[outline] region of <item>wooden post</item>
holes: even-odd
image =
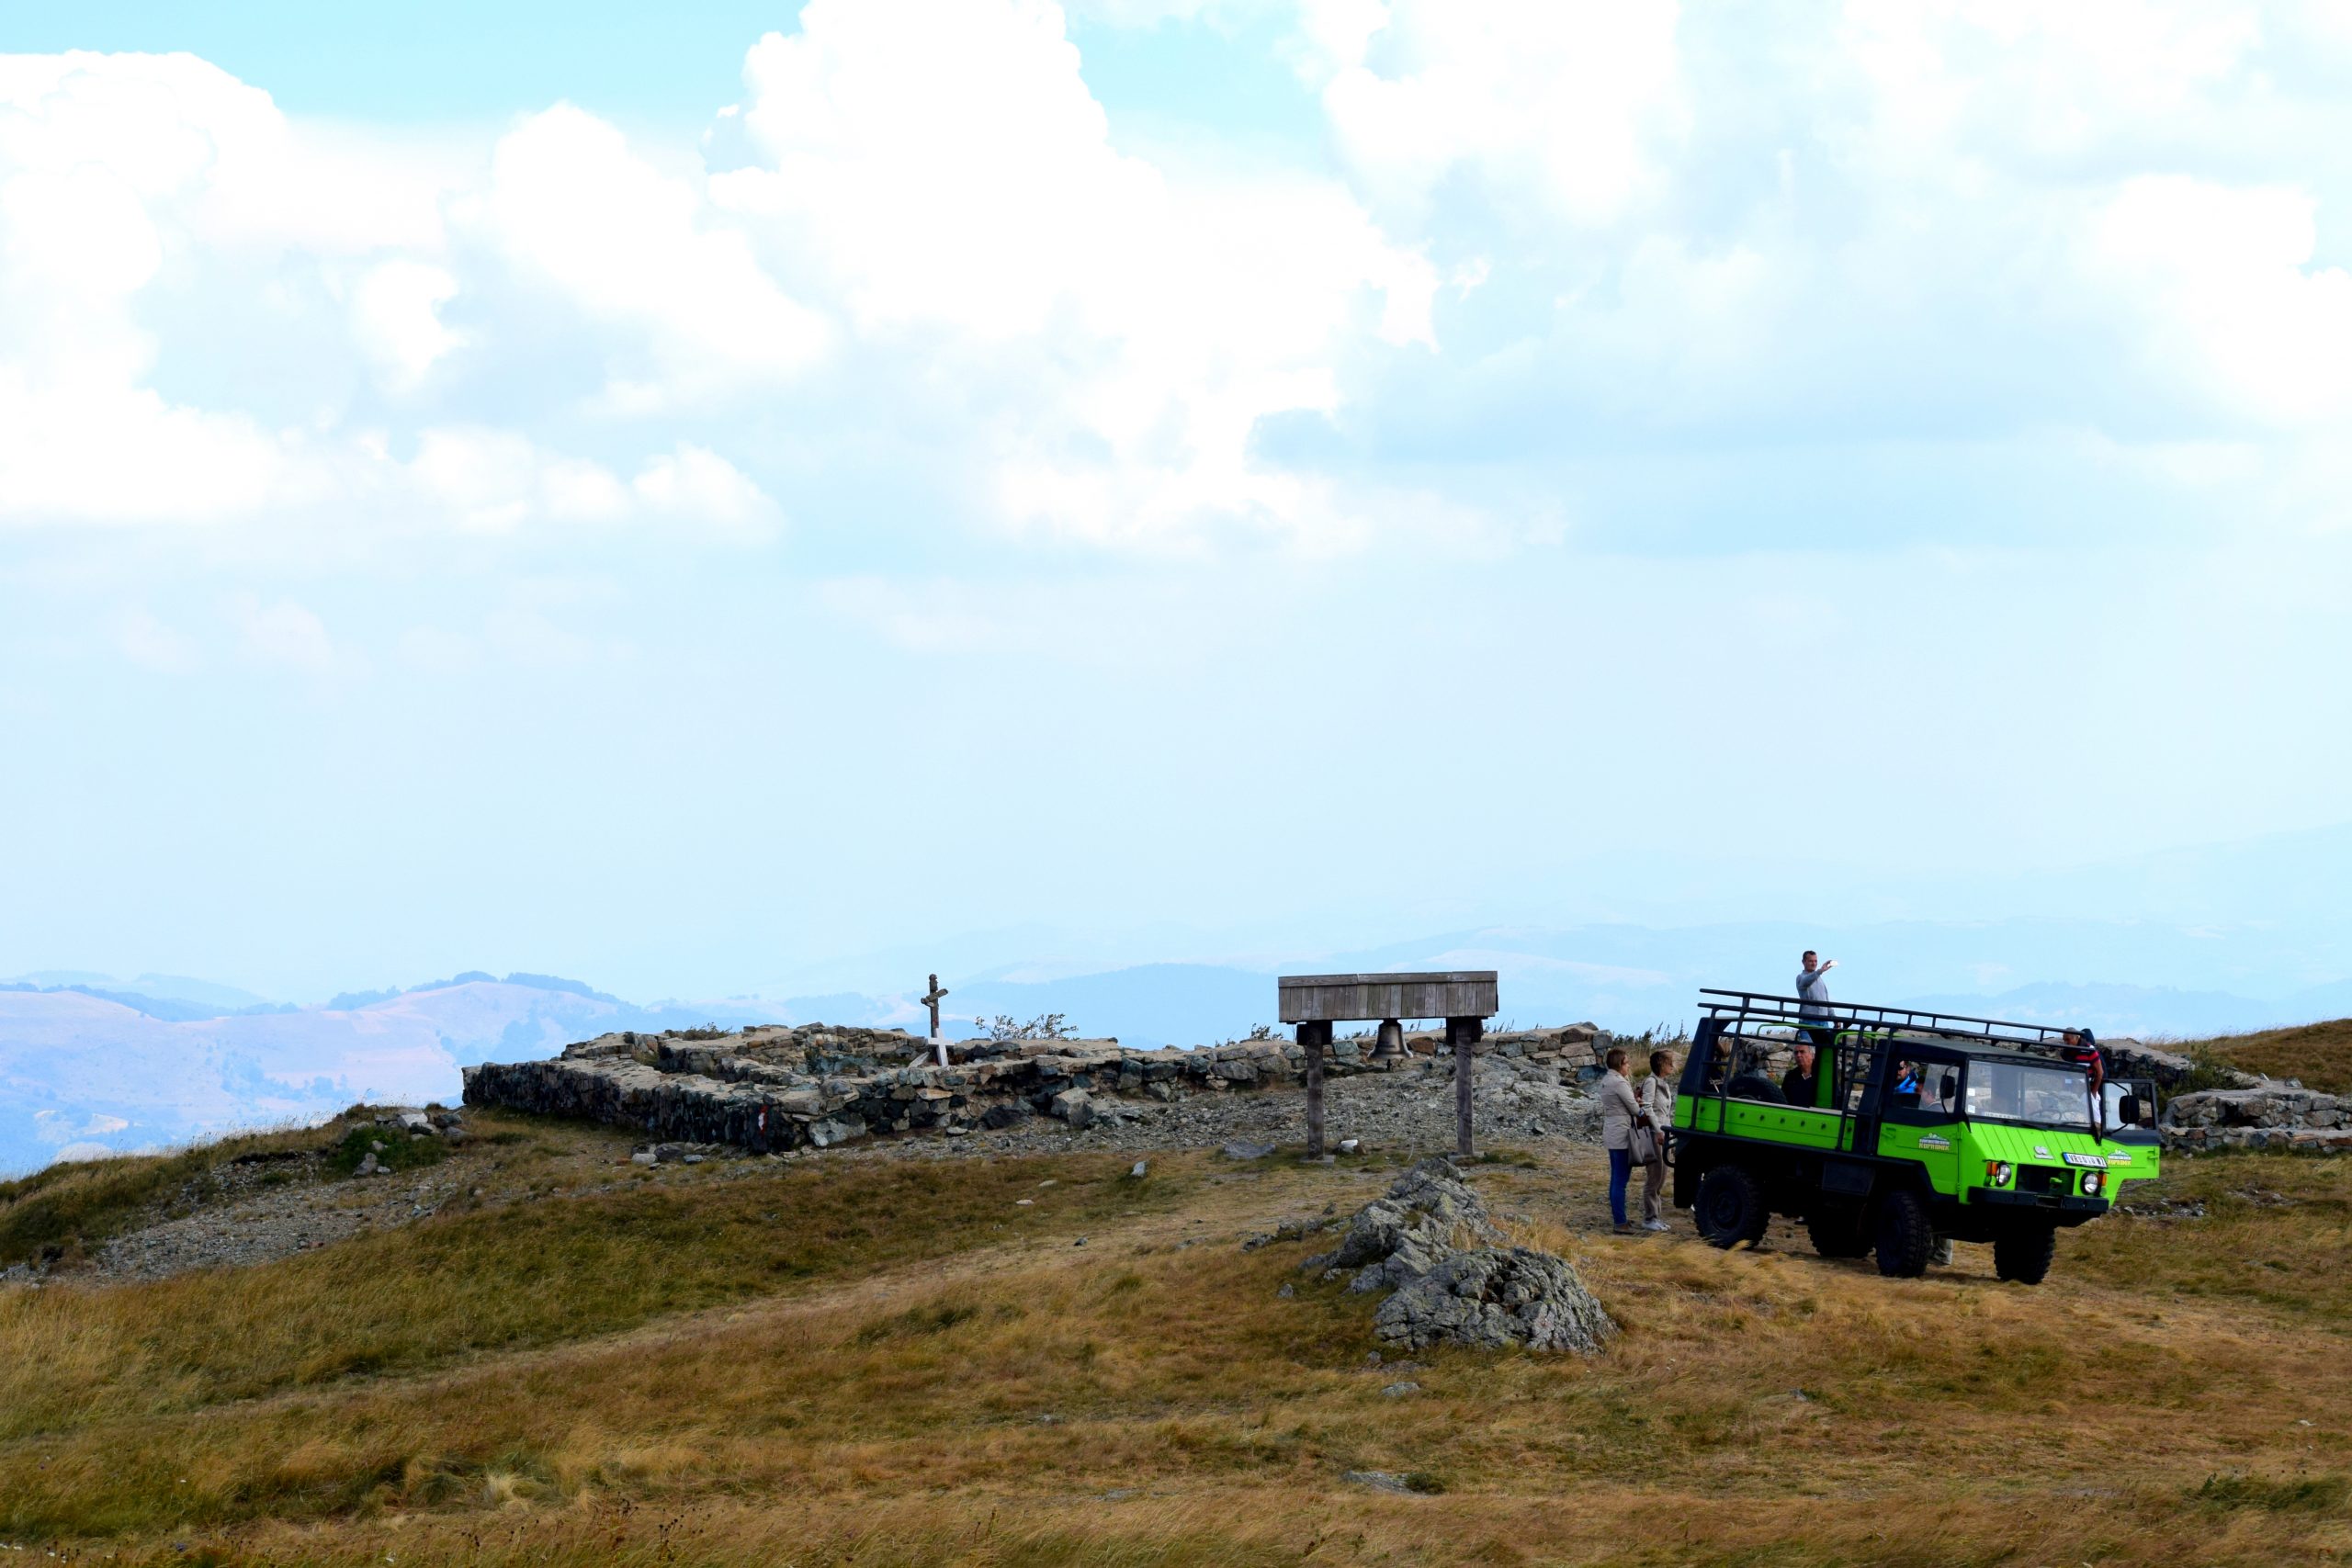
[[[1305,1054],[1304,1082],[1307,1130],[1306,1158],[1318,1161],[1325,1154],[1324,1103],[1324,1051],[1333,1033],[1330,1021],[1300,1022],[1296,1035]]]
[[[1446,1034],[1453,1047],[1456,1081],[1457,1155],[1465,1159],[1475,1156],[1474,1136],[1473,1093],[1474,1070],[1472,1046],[1483,1034],[1482,1020],[1475,1017],[1449,1017],[1446,1021]]]

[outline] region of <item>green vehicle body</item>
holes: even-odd
[[[2037,1283],[2048,1266],[2053,1233],[2106,1213],[2126,1183],[2156,1177],[2161,1162],[2153,1084],[2108,1085],[2094,1053],[2058,1047],[2052,1030],[1872,1009],[1842,1009],[1834,1022],[1802,1023],[1792,998],[1745,999],[1736,1009],[1717,1003],[1696,1032],[1676,1095],[1672,1146],[1676,1206],[1696,1209],[1702,1235],[1722,1247],[1758,1238],[1771,1213],[1804,1221],[1825,1256],[1859,1257],[1876,1249],[1883,1272],[1917,1274],[1936,1242],[1993,1242],[2001,1276]],[[1820,1048],[1812,1104],[1787,1104],[1775,1069],[1807,1040]]]

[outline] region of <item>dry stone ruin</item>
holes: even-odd
[[[1133,1050],[1112,1040],[950,1041],[948,1066],[934,1062],[932,1042],[898,1031],[812,1023],[723,1032],[615,1033],[569,1046],[555,1059],[466,1067],[465,1103],[592,1120],[640,1132],[651,1141],[729,1145],[757,1153],[831,1146],[870,1135],[930,1131],[952,1134],[1042,1115],[1081,1129],[1125,1100],[1173,1100],[1296,1085],[1304,1069],[1304,1050],[1295,1042],[1271,1037],[1189,1049]],[[1590,1063],[1602,1032],[1582,1025],[1489,1035],[1476,1049],[1527,1095],[1560,1097],[1559,1083]],[[1403,1056],[1374,1064],[1371,1038],[1337,1039],[1326,1052],[1326,1075],[1340,1077],[1430,1063],[1441,1042],[1436,1034],[1407,1035]]]

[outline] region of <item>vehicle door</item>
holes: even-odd
[[[1964,1106],[1964,1063],[1913,1057],[1891,1062],[1880,1110],[1879,1155],[1917,1163],[1926,1173],[1930,1188],[1944,1196],[1958,1196],[1962,1111]]]

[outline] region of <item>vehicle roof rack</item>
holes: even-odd
[[[1730,999],[1701,1002],[1707,1016],[1723,1019],[1729,1024],[1829,1025],[1906,1031],[1960,1041],[2054,1055],[2064,1049],[2062,1037],[2067,1026],[2032,1024],[1902,1007],[1829,1002],[1810,1003],[1794,997],[1703,987],[1700,997]]]

